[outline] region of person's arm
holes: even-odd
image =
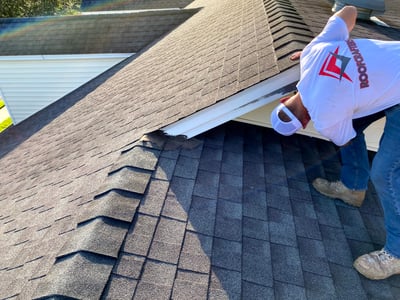
[[[290,56],[290,60],[294,61],[300,59],[300,58],[302,51],[298,51],[294,53]]]
[[[348,30],[349,34],[352,31],[355,25],[357,17],[357,8],[353,6],[346,6],[342,8],[342,9],[335,13],[335,15],[340,17],[346,23]]]
[[[334,14],[335,15],[341,18],[345,23],[347,27],[349,33],[352,31],[355,25],[357,17],[357,8],[353,6],[346,6]],[[300,59],[300,58],[302,51],[298,51],[294,53],[288,58],[293,61]]]

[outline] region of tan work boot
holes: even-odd
[[[361,256],[355,260],[354,264],[353,264],[357,271],[366,277],[373,280],[384,279],[396,274],[400,274],[400,259],[395,258],[383,249],[381,250],[372,252]]]
[[[322,178],[316,178],[312,184],[317,191],[326,196],[339,199],[350,205],[354,206],[359,207],[361,206],[365,198],[366,190],[352,190],[348,188],[340,181],[336,181],[332,182]]]

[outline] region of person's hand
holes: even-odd
[[[300,58],[302,51],[298,51],[294,53],[290,56],[290,60],[294,61],[300,59]]]

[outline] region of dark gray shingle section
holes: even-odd
[[[197,137],[198,147],[191,150],[180,148],[172,150],[161,150],[160,156],[170,159],[169,165],[175,165],[181,158],[196,157],[199,162],[209,160],[211,152],[216,154],[215,159],[220,162],[221,169],[209,173],[220,179],[214,183],[219,189],[226,188],[226,176],[230,175],[239,186],[243,186],[241,199],[234,193],[230,197],[198,197],[193,186],[203,181],[201,164],[182,164],[167,183],[169,192],[158,193],[155,189],[147,192],[141,204],[156,195],[164,208],[168,206],[168,216],[162,214],[148,215],[138,214],[128,234],[109,284],[110,288],[115,287],[118,276],[126,277],[134,290],[133,298],[154,297],[165,299],[192,297],[196,299],[268,299],[370,299],[382,292],[383,299],[396,299],[399,283],[396,276],[378,283],[367,280],[357,273],[352,265],[355,257],[383,246],[370,241],[357,239],[348,233],[369,232],[367,228],[376,228],[375,233],[384,228],[382,222],[370,223],[374,220],[382,220],[382,216],[376,216],[374,210],[365,212],[319,195],[311,187],[312,175],[315,169],[304,167],[312,163],[310,159],[302,160],[311,152],[322,158],[314,159],[313,164],[325,165],[325,159],[334,162],[339,160],[337,150],[327,142],[301,136],[279,137],[271,130],[232,122]],[[288,178],[284,185],[275,182],[267,185],[257,181],[261,173],[267,174],[270,167],[275,168],[278,162],[270,159],[271,155],[277,157],[292,157],[283,162],[283,169]],[[239,175],[245,165],[254,165],[258,160],[261,168],[248,169],[248,177]],[[266,199],[280,194],[286,205],[280,206]],[[186,173],[185,167],[197,174],[194,179],[179,176]],[[234,154],[243,161],[232,164],[227,152]],[[330,220],[321,216],[327,212],[334,213],[334,218]],[[166,271],[157,283],[156,270]],[[368,206],[379,204],[370,197],[366,201]],[[187,186],[175,185],[179,180],[182,184],[188,181],[195,183]],[[251,215],[247,208],[250,204],[255,208]],[[287,181],[291,187],[296,193],[289,193]],[[305,197],[299,197],[298,192],[304,193]],[[171,206],[171,194],[173,190],[173,204]],[[229,163],[231,168],[221,168]],[[161,181],[153,177],[151,182]],[[147,263],[151,268],[145,272]],[[211,144],[216,151],[210,151]],[[224,149],[222,156],[218,149]],[[253,185],[251,178],[256,178]]]

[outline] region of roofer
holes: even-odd
[[[316,130],[342,148],[341,150],[343,165],[341,181],[333,183],[319,178],[312,183],[320,192],[332,193],[331,197],[339,198],[352,205],[360,206],[364,198],[369,176],[375,187],[383,208],[386,233],[386,241],[383,249],[363,255],[355,260],[354,266],[361,274],[371,279],[384,279],[395,274],[400,274],[400,103],[400,41],[381,41],[369,39],[350,39],[349,35],[355,25],[358,10],[352,6],[345,6],[329,19],[322,32],[307,45],[303,50],[292,55],[291,59],[300,59],[301,76],[297,85],[298,93],[286,99],[271,112],[272,127],[281,134],[290,135],[305,127],[311,118]],[[370,170],[363,131],[372,121],[386,115],[386,123],[381,141]]]

